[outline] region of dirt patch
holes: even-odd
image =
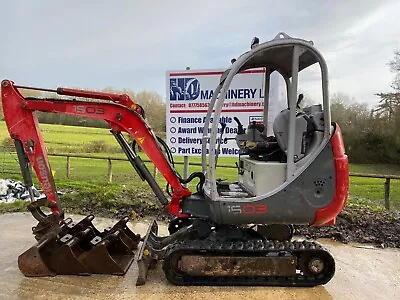
[[[338,215],[336,224],[333,226],[320,227],[294,226],[297,234],[313,239],[324,238],[330,238],[345,243],[353,242],[364,243],[371,243],[384,248],[389,247],[400,248],[400,211],[390,212],[379,212],[373,211],[367,208],[359,207],[347,207]]]
[[[166,215],[162,209],[155,195],[151,192],[144,191],[140,191],[136,193],[135,198],[140,200],[135,201],[133,206],[128,204],[123,205],[123,204],[118,207],[114,215],[107,214],[107,213],[102,216],[109,217],[114,217],[121,218],[127,215],[133,214],[140,218],[143,218],[147,216],[156,216],[161,215],[161,217],[165,217]],[[122,204],[124,199],[128,199],[133,196],[129,191],[125,191],[118,196],[120,197],[116,201],[122,200]]]
[[[92,214],[103,217],[112,218],[120,218],[127,216],[142,218],[146,216],[157,216],[160,212],[161,208],[157,203],[155,196],[152,192],[139,190],[135,191],[129,189],[125,190],[104,187],[100,187],[95,189],[88,189],[77,191],[69,191],[60,197],[64,211],[67,213],[84,214],[82,215]]]

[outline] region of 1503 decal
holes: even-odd
[[[86,114],[104,114],[104,109],[102,108],[91,106],[76,105],[75,107],[74,105],[74,111],[75,113]]]
[[[229,213],[236,214],[241,214],[250,215],[257,214],[255,215],[261,214],[265,214],[267,211],[267,205],[263,204],[246,204],[244,205],[231,205],[227,206],[228,210]]]

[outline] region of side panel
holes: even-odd
[[[280,223],[289,224],[311,224],[314,220],[316,211],[321,208],[327,207],[334,198],[336,181],[334,157],[331,143],[328,143],[311,165],[296,179],[286,188],[271,196],[262,200],[256,201],[251,201],[243,199],[239,199],[236,201],[231,201],[209,202],[213,206],[220,206],[221,218],[219,221],[217,215],[213,216],[215,222],[225,224],[247,224],[251,223],[266,224],[276,224]],[[210,211],[219,211],[215,208]]]
[[[341,212],[345,205],[348,197],[349,179],[348,157],[345,153],[345,149],[340,127],[337,123],[335,127],[335,132],[331,139],[334,156],[335,165],[336,183],[335,195],[333,201],[327,206],[323,208],[318,209],[315,214],[315,218],[312,225],[318,226],[335,224],[336,216]]]

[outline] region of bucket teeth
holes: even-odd
[[[58,274],[73,275],[89,275],[93,273],[102,274],[124,275],[130,266],[135,256],[133,251],[136,249],[140,240],[140,235],[134,233],[127,227],[128,217],[123,218],[113,226],[101,232],[92,224],[94,216],[90,215],[76,223],[69,219],[65,219],[61,225],[59,234],[46,235],[34,246],[29,249],[19,256],[18,261],[19,270],[26,276],[53,276]]]

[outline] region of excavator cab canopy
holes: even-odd
[[[202,163],[203,171],[206,175],[206,194],[208,189],[210,198],[214,200],[218,198],[215,167],[218,158],[217,147],[217,141],[218,123],[209,120],[219,120],[226,97],[226,93],[235,75],[246,70],[258,68],[265,68],[264,92],[264,111],[263,115],[265,135],[267,128],[269,97],[270,74],[277,71],[285,81],[287,93],[287,108],[284,118],[280,121],[286,128],[285,137],[275,134],[280,146],[287,156],[286,169],[286,182],[288,183],[294,179],[313,161],[329,140],[332,132],[328,93],[328,71],[326,63],[319,51],[314,47],[313,42],[291,37],[281,32],[276,35],[274,39],[263,43],[259,43],[259,38],[254,38],[251,44],[251,50],[246,52],[236,59],[232,59],[232,64],[222,75],[219,84],[215,90],[209,106],[205,122],[205,128],[203,136]],[[303,96],[298,97],[298,78],[299,72],[317,63],[320,65],[321,73],[322,95],[322,105],[310,107],[311,110],[318,109],[321,115],[320,119],[328,126],[321,125],[317,130],[321,133],[308,152],[306,156],[301,159],[296,150],[299,132],[296,130],[299,105]],[[210,137],[210,146],[208,152],[206,140]],[[207,133],[210,127],[212,133]]]

